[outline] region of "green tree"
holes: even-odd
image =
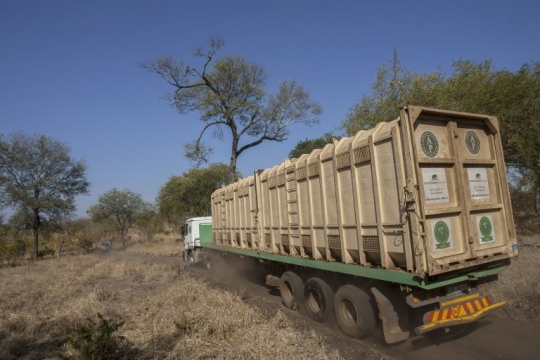
[[[144,240],[151,240],[155,234],[159,233],[164,231],[163,221],[160,214],[156,209],[155,206],[150,206],[145,212],[139,219],[137,222],[137,227],[141,236],[139,237]]]
[[[68,213],[74,210],[74,199],[76,195],[88,193],[89,183],[86,179],[86,165],[81,161],[76,161],[69,156],[70,150],[68,146],[58,141],[43,135],[28,136],[22,133],[15,133],[5,137],[0,136],[0,194],[6,205],[15,208],[23,209],[32,213],[32,225],[34,241],[34,247],[33,256],[36,260],[38,256],[39,234],[41,225],[59,213]]]
[[[180,176],[171,176],[169,180],[162,186],[156,199],[161,216],[170,224],[180,224],[188,217],[209,215],[211,210],[210,205],[211,194],[218,188],[227,183],[229,178],[229,167],[221,163],[211,164],[208,168],[192,169]],[[237,173],[236,179],[239,177]]]
[[[121,238],[123,248],[125,249],[126,245],[126,235],[129,229],[134,227],[135,223],[147,212],[151,205],[143,200],[141,195],[128,189],[120,190],[113,188],[100,196],[98,200],[98,204],[91,207],[88,212],[92,221],[97,222],[103,222],[112,221],[116,224],[116,228]]]
[[[322,149],[325,145],[333,143],[334,139],[338,140],[342,137],[330,133],[326,133],[318,138],[312,139],[308,139],[299,141],[291,151],[290,150],[289,157],[290,159],[299,157],[304,154],[310,154],[313,150],[318,149]]]
[[[534,210],[538,213],[540,208],[540,140],[540,93],[540,63],[525,64],[515,73],[507,71],[497,71],[494,87],[496,90],[494,96],[495,109],[493,113],[501,118],[501,131],[505,153],[505,157],[508,164],[518,170],[523,176],[525,187],[535,194]]]
[[[217,52],[225,45],[223,39],[211,39],[207,50],[200,47],[193,54],[204,62],[199,68],[169,56],[163,56],[149,62],[143,63],[142,67],[160,76],[175,89],[168,97],[169,103],[182,114],[198,112],[204,125],[196,140],[184,145],[187,157],[199,165],[207,162],[212,150],[203,143],[202,138],[206,131],[212,129],[215,137],[223,139],[223,129],[229,129],[231,136],[229,174],[229,181],[233,182],[236,172],[237,159],[245,151],[266,141],[282,142],[288,138],[291,125],[298,123],[310,125],[318,122],[317,116],[323,112],[319,103],[310,101],[309,93],[296,81],[281,81],[276,95],[267,95],[266,86],[267,74],[262,66],[248,61],[244,57],[229,55],[215,60]]]
[[[85,251],[90,251],[99,240],[106,238],[112,233],[116,233],[117,231],[114,221],[109,219],[97,223],[87,218],[79,218],[72,221],[69,229],[69,233],[75,242],[75,246]]]
[[[402,66],[396,51],[395,50],[392,60],[380,66],[377,72],[375,81],[371,87],[371,93],[363,96],[360,101],[352,106],[341,126],[348,136],[353,136],[356,132],[374,127],[378,122],[392,120],[397,118],[399,109],[405,105],[413,105],[433,107],[438,107],[439,95],[445,80],[445,75],[440,69],[428,74],[416,74]]]
[[[514,171],[518,171],[523,178],[518,182],[536,194],[534,206],[537,213],[540,208],[540,139],[537,135],[540,131],[540,63],[525,64],[516,72],[495,69],[491,59],[478,62],[467,60],[458,60],[453,62],[451,75],[447,76],[439,70],[429,74],[414,74],[409,70],[403,69],[396,54],[390,64],[379,67],[376,80],[372,87],[372,93],[365,95],[351,108],[347,117],[341,126],[350,137],[358,131],[369,128],[381,121],[387,121],[397,117],[398,109],[406,104],[434,107],[443,109],[495,115],[499,118],[506,163]]]

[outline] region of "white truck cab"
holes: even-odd
[[[199,258],[198,253],[202,250],[200,238],[201,234],[201,226],[212,226],[212,217],[208,216],[205,217],[197,217],[188,219],[184,224],[182,230],[182,234],[184,238],[184,251],[183,255],[185,264],[188,265],[192,265],[199,262]]]

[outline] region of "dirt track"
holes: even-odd
[[[333,324],[319,324],[282,306],[279,292],[264,285],[264,280],[231,275],[227,271],[208,271],[200,267],[193,267],[189,271],[202,275],[205,280],[214,286],[228,290],[244,290],[245,301],[264,312],[272,313],[279,309],[286,313],[300,328],[312,328],[325,337],[330,346],[339,350],[340,354],[346,359],[416,359],[420,360],[447,359],[540,359],[540,324],[521,320],[512,319],[503,311],[461,328],[454,328],[447,334],[429,334],[425,336],[412,336],[404,342],[388,346],[382,339],[382,334],[380,328],[375,336],[367,339],[357,340],[347,337]],[[178,258],[143,255],[131,255],[123,252],[113,251],[99,256],[116,257],[128,260],[172,264]]]

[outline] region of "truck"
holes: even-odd
[[[201,242],[201,235],[207,238],[209,233],[211,237],[212,225],[212,219],[209,215],[205,217],[200,217],[190,218],[186,220],[182,227],[182,232],[184,243],[183,260],[186,265],[193,265],[198,263],[203,259],[199,255],[202,249]]]
[[[204,261],[208,266],[214,257],[241,258],[265,269],[267,285],[278,286],[284,306],[291,309],[300,309],[316,321],[325,321],[333,317],[345,334],[359,339],[373,333],[379,320],[387,344],[406,340],[412,331],[419,334],[474,322],[506,305],[506,301],[493,299],[485,291],[509,265],[518,250],[498,120],[495,116],[442,110],[416,106],[407,106],[400,109],[399,118],[359,132],[353,137],[336,140],[322,148],[268,169],[255,171],[253,175],[216,190],[211,197],[212,225],[206,224],[199,241],[186,249],[185,256],[194,263]]]

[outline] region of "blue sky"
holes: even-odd
[[[197,63],[197,59],[191,56],[192,50],[215,35],[226,39],[226,45],[219,53],[241,55],[264,66],[269,74],[268,89],[273,94],[280,79],[293,79],[304,85],[313,99],[320,102],[324,110],[320,124],[310,127],[299,125],[293,127],[288,141],[281,143],[268,142],[241,155],[237,165],[243,175],[281,163],[299,140],[317,137],[338,127],[344,119],[350,107],[369,91],[378,67],[389,60],[396,48],[404,67],[417,72],[432,72],[438,67],[447,72],[453,60],[492,60],[497,69],[517,70],[525,62],[540,61],[540,1],[392,1],[248,0],[150,1],[0,0],[0,133],[7,134],[17,131],[54,137],[70,146],[73,158],[84,160],[88,166],[88,180],[92,183],[90,195],[77,197],[78,215],[83,216],[100,195],[111,188],[130,189],[141,194],[148,201],[153,202],[160,188],[171,175],[181,175],[192,165],[184,158],[182,144],[195,138],[202,128],[197,114],[180,115],[162,99],[171,89],[163,80],[139,67],[140,63],[167,54]],[[216,148],[211,161],[229,163],[228,139],[222,142],[209,136],[205,139]]]

